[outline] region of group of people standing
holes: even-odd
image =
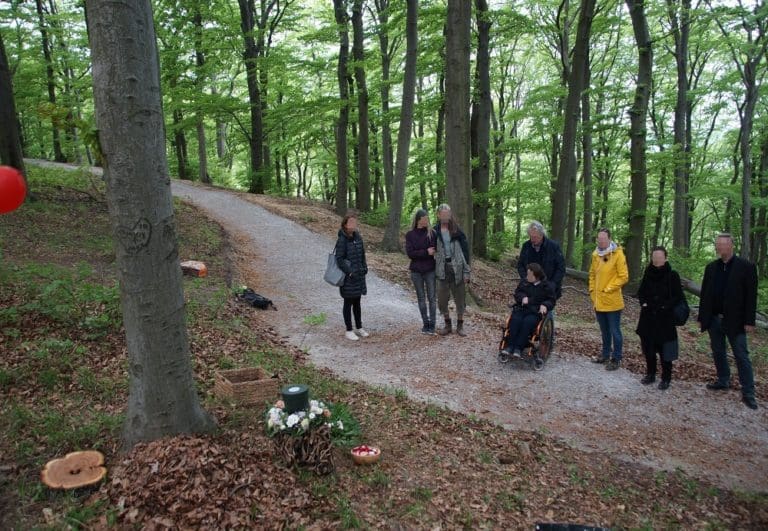
[[[470,258],[467,238],[455,219],[453,213],[447,204],[441,204],[437,210],[438,222],[432,227],[427,210],[420,209],[415,213],[411,229],[406,235],[406,252],[411,260],[409,269],[416,292],[422,319],[422,334],[447,336],[455,331],[458,336],[465,337],[464,322],[464,313],[466,306],[465,287],[470,281]],[[337,265],[345,274],[345,280],[339,291],[344,301],[343,312],[347,339],[355,341],[370,335],[362,327],[360,303],[361,296],[368,294],[365,278],[368,270],[363,241],[357,229],[357,219],[352,213],[343,218],[335,248]],[[455,330],[449,312],[449,302],[452,297],[456,307],[456,325]],[[444,318],[444,327],[436,329],[436,313],[438,309]],[[356,329],[352,327],[352,312],[354,316]]]
[[[736,361],[744,405],[756,410],[753,372],[748,351],[746,333],[754,331],[757,303],[757,274],[755,265],[735,255],[733,237],[723,232],[716,237],[715,248],[719,258],[706,265],[701,291],[698,319],[702,331],[708,331],[717,378],[705,386],[712,391],[729,389],[731,376],[726,350],[726,338]],[[411,277],[417,296],[424,334],[446,336],[454,332],[464,338],[465,289],[471,278],[470,258],[467,239],[448,205],[442,203],[437,210],[438,222],[432,227],[427,210],[418,209],[405,239]],[[644,386],[656,382],[658,364],[662,369],[658,389],[668,390],[672,379],[672,364],[679,356],[676,310],[681,305],[687,306],[679,274],[671,268],[665,247],[653,247],[637,293],[641,310],[636,329],[646,362],[646,373],[640,381]],[[538,319],[554,309],[556,302],[562,295],[562,282],[565,275],[565,262],[559,243],[548,238],[542,223],[533,220],[527,228],[528,240],[522,245],[517,267],[520,282],[514,294],[515,312],[507,333],[505,354],[519,357]],[[623,356],[622,313],[624,307],[623,288],[629,281],[626,257],[621,246],[612,240],[610,230],[601,227],[598,231],[589,272],[589,294],[601,334],[602,350],[591,360],[610,371],[620,368]],[[351,215],[344,218],[335,249],[338,265],[347,276],[341,290],[347,339],[354,340],[369,336],[360,323],[360,296],[366,294],[365,276],[368,272],[363,243],[358,231],[356,218]],[[456,306],[456,328],[449,314],[448,303],[452,297]],[[445,326],[436,330],[436,310],[443,316]],[[351,313],[355,317],[356,333],[352,326]]]

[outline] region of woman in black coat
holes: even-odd
[[[362,296],[367,294],[366,277],[368,271],[363,241],[357,229],[357,219],[355,215],[349,214],[343,218],[335,249],[337,265],[345,274],[344,284],[340,288],[340,293],[344,301],[343,308],[343,316],[347,331],[345,337],[350,340],[357,341],[361,337],[369,337],[368,332],[362,328],[360,301]],[[356,333],[352,329],[352,313],[354,314]]]
[[[640,336],[642,349],[646,359],[647,371],[640,383],[647,385],[655,382],[657,367],[657,353],[661,359],[662,373],[658,388],[664,390],[669,387],[672,374],[672,362],[678,358],[678,344],[676,326],[673,311],[676,305],[684,299],[679,274],[672,269],[667,260],[667,252],[664,247],[658,246],[652,249],[651,263],[647,266],[638,291],[638,297],[642,308],[636,332]]]
[[[548,281],[542,267],[535,262],[527,265],[526,278],[521,280],[514,294],[515,304],[505,339],[506,346],[502,351],[501,362],[508,360],[509,354],[518,359],[526,347],[533,332],[540,318],[554,308],[556,300],[554,284]]]

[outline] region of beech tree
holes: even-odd
[[[151,4],[148,0],[126,0],[119,2],[86,1],[93,69],[93,88],[100,147],[103,155],[108,204],[113,231],[128,355],[129,395],[123,435],[124,446],[173,434],[210,431],[214,426],[213,420],[201,407],[194,383],[186,324],[184,299],[166,154],[158,58]]]

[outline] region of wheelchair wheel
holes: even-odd
[[[552,352],[554,336],[554,326],[552,318],[547,318],[542,325],[539,341],[538,350],[538,358],[542,360],[542,362],[546,362]]]
[[[538,356],[534,356],[532,367],[534,371],[540,371],[543,369],[545,362],[543,359]]]

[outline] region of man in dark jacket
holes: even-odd
[[[560,298],[562,294],[562,283],[565,273],[565,261],[560,247],[557,242],[546,237],[546,232],[542,224],[537,221],[532,221],[529,225],[527,231],[529,238],[522,246],[517,266],[517,270],[520,278],[525,279],[528,265],[532,263],[537,263],[541,265],[548,280],[554,284],[556,299]]]
[[[717,236],[715,247],[719,258],[708,264],[703,277],[698,320],[702,331],[708,331],[718,380],[705,386],[711,390],[721,390],[728,389],[730,382],[730,367],[727,359],[725,338],[730,343],[737,366],[743,401],[750,409],[757,409],[755,398],[753,371],[747,347],[746,332],[754,332],[757,300],[757,274],[755,265],[735,255],[733,237],[729,234],[724,233]]]

